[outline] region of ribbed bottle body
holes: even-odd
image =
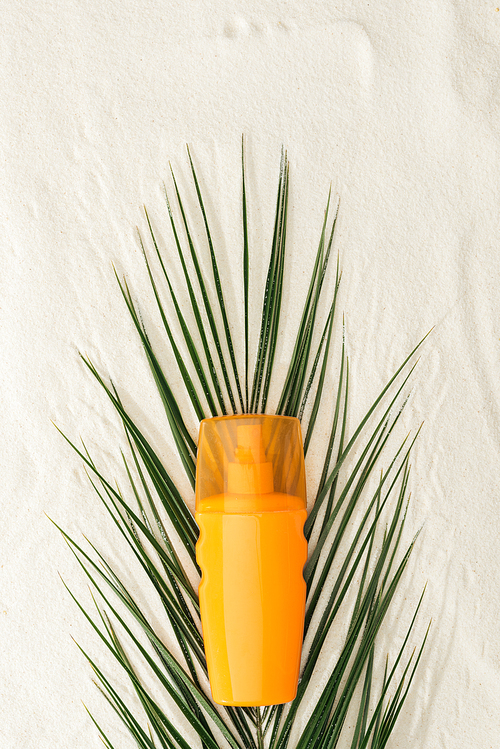
[[[267,705],[289,702],[295,697],[298,681],[304,622],[306,587],[303,576],[303,569],[307,556],[307,545],[303,532],[307,511],[299,510],[239,514],[218,512],[196,513],[196,519],[200,528],[200,536],[197,546],[197,560],[203,575],[199,590],[203,632],[212,696],[216,703],[228,705]]]

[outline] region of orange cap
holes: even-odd
[[[299,419],[293,417],[262,415],[237,415],[207,419],[201,421],[196,478],[196,509],[208,510],[208,503],[213,504],[213,500],[221,501],[225,497],[224,511],[228,511],[230,506],[235,508],[247,506],[252,497],[261,496],[261,506],[270,511],[283,509],[283,496],[293,497],[295,504],[306,507],[305,471]]]

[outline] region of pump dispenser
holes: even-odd
[[[303,568],[307,558],[307,545],[303,532],[306,515],[305,475],[300,424],[297,418],[265,415],[243,415],[208,419],[201,421],[196,480],[196,520],[201,531],[196,550],[202,576],[199,591],[201,616],[210,684],[214,701],[223,705],[261,706],[289,702],[295,697],[298,681],[304,622],[306,586],[303,577]]]

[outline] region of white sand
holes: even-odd
[[[141,580],[86,479],[81,463],[51,425],[51,418],[74,440],[81,434],[108,475],[124,480],[118,449],[125,444],[117,418],[77,356],[80,348],[116,380],[126,401],[170,465],[181,487],[186,487],[141,349],[115,283],[111,262],[128,277],[164,362],[168,356],[133,227],[146,226],[140,206],[147,203],[165,246],[173,248],[160,187],[171,159],[186,194],[189,181],[183,143],[189,142],[206,190],[224,276],[233,275],[227,294],[237,336],[241,331],[239,146],[242,131],[248,136],[248,184],[255,280],[263,275],[271,235],[280,145],[286,143],[291,163],[289,266],[291,286],[284,299],[285,333],[277,364],[282,375],[318,237],[330,179],[343,196],[337,243],[344,271],[340,305],[346,313],[353,388],[352,427],[414,344],[435,324],[412,382],[415,390],[404,417],[401,434],[426,421],[413,458],[412,497],[406,540],[424,523],[418,546],[403,582],[390,629],[381,640],[381,652],[399,637],[426,580],[428,589],[414,641],[418,643],[431,616],[435,620],[425,659],[390,746],[454,749],[499,747],[500,727],[499,547],[498,542],[500,269],[498,257],[500,147],[499,96],[500,11],[487,0],[352,2],[169,2],[2,1],[1,115],[1,425],[0,747],[30,749],[99,747],[97,733],[80,702],[85,701],[119,747],[133,746],[91,682],[91,671],[71,639],[72,635],[116,678],[120,675],[63,588],[58,571],[81,599],[90,601],[85,579],[46,513],[73,534],[87,533],[139,592]],[[317,438],[310,469],[319,464],[322,444]],[[178,381],[173,366],[166,366],[175,386]],[[193,200],[187,199],[196,226]]]

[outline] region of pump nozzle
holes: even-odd
[[[273,472],[273,464],[266,460],[266,455],[262,437],[262,428],[260,424],[242,425],[237,427],[237,439],[238,443],[234,455],[235,461],[228,464],[228,492],[232,494],[266,494],[274,491]]]

